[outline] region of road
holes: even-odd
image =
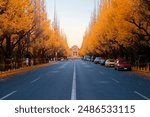
[[[57,62],[41,68],[35,69],[14,75],[9,77],[5,79],[0,79],[0,99],[3,100],[150,100],[150,80],[147,78],[136,74],[132,72],[120,71],[116,71],[112,68],[107,68],[103,66],[89,62],[80,60],[70,60],[63,62]]]

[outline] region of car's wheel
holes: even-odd
[[[128,71],[132,71],[131,67],[130,69],[129,67]]]
[[[119,71],[119,68],[117,66],[117,71]]]

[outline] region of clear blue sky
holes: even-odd
[[[93,12],[94,8],[94,2],[95,0],[46,0],[46,7],[48,15],[48,16],[52,22],[54,18],[54,1],[56,2],[56,6],[57,16],[60,23],[60,26],[64,33],[66,34],[69,47],[76,45],[80,47],[82,43],[84,33],[89,24],[92,12]],[[96,0],[97,1],[99,0]]]

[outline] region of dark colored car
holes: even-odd
[[[105,58],[101,58],[100,63],[101,65],[105,65],[106,59]]]
[[[115,66],[115,70],[119,70],[118,71],[120,70],[131,71],[131,66],[129,62],[125,61],[116,61]]]
[[[94,61],[95,64],[99,64],[101,59],[100,57],[96,57]]]
[[[95,58],[97,57],[93,56],[92,56],[90,61],[93,62],[94,62]]]
[[[83,59],[83,60],[88,61],[90,61],[90,56],[86,55],[85,55]]]

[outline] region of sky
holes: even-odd
[[[67,38],[67,40],[69,47],[73,47],[71,46],[76,45],[80,48],[82,43],[84,34],[89,24],[91,17],[91,15],[94,9],[94,3],[95,0],[46,0],[46,8],[48,15],[48,17],[52,22],[54,18],[54,1],[56,2],[56,8],[57,16],[60,26],[61,30],[66,34]]]

